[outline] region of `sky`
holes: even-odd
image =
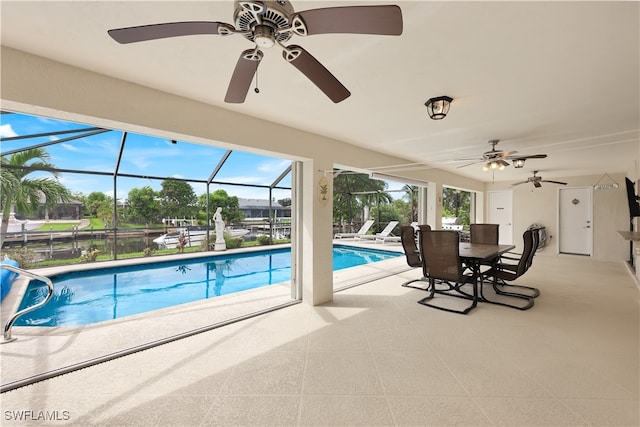
[[[171,177],[207,180],[227,150],[221,148],[181,141],[173,142],[164,138],[127,133],[119,173],[142,175],[149,177]],[[112,174],[115,169],[124,132],[117,129],[95,135],[60,142],[42,147],[51,155],[49,162],[58,168],[74,170],[107,172]],[[41,144],[72,138],[82,133],[73,133],[5,141],[5,138],[80,129],[93,126],[15,113],[0,114],[0,153]],[[217,175],[214,180],[244,184],[269,185],[291,164],[290,160],[234,150]],[[114,191],[113,176],[61,173],[59,181],[73,192],[79,192],[85,195],[98,191],[113,197]],[[148,178],[131,178],[119,177],[117,181],[117,199],[124,200],[131,189],[149,186],[158,192],[161,188],[161,180]],[[210,192],[223,188],[231,196],[255,199],[269,199],[268,189],[242,186],[231,186],[211,184]],[[292,196],[289,190],[274,190],[273,196],[276,200]],[[206,184],[191,182],[197,196],[206,193]],[[291,187],[291,172],[279,185],[285,187]],[[388,182],[388,190],[401,188],[402,184]],[[37,171],[31,177],[51,175]]]

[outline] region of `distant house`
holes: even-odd
[[[244,214],[246,219],[262,219],[270,217],[270,208],[268,199],[258,199],[238,198],[239,208]],[[283,206],[274,200],[271,203],[271,216],[275,216],[278,218],[291,217],[291,206]]]
[[[47,209],[45,205],[46,199],[43,193],[40,196],[40,206],[37,211],[37,212],[29,214],[25,214],[21,212],[16,212],[17,217],[24,219],[39,220],[81,220],[81,210],[83,203],[80,201],[72,199],[64,203],[58,203],[55,207]]]

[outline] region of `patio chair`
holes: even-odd
[[[422,267],[422,259],[418,248],[416,236],[416,228],[412,225],[401,227],[401,240],[407,263],[410,267],[415,268]],[[402,284],[403,287],[408,287],[421,290],[427,290],[428,288],[410,285],[411,283],[423,281],[428,283],[428,277],[424,276],[420,278],[410,280]],[[418,233],[431,230],[430,225],[420,225]]]
[[[495,245],[499,244],[499,224],[473,223],[475,224],[470,224],[470,243],[475,244],[490,244]],[[496,260],[490,260],[480,264],[482,265],[491,267]]]
[[[470,243],[486,244],[490,244],[497,245],[499,242],[499,224],[484,224],[476,223],[474,224],[470,224]]]
[[[376,241],[380,238],[391,236],[391,233],[396,226],[398,225],[399,221],[390,221],[387,225],[381,232],[374,235],[368,234],[359,235],[355,236],[356,239],[367,240],[372,240]]]
[[[464,269],[459,253],[460,238],[458,232],[453,230],[433,230],[420,233],[420,251],[423,261],[423,275],[429,279],[429,295],[417,302],[423,305],[453,313],[466,314],[477,305],[477,284],[474,277],[463,273]],[[431,300],[435,298],[436,293],[464,299],[471,299],[472,303],[466,308],[462,310],[457,310],[453,308],[432,304]],[[458,292],[458,288],[466,283],[473,283],[473,298]],[[436,289],[436,279],[448,284],[448,288],[439,290]]]
[[[348,238],[355,238],[356,236],[365,235],[369,230],[373,224],[375,220],[366,220],[358,232],[354,233],[336,233],[334,236],[335,239]]]
[[[499,263],[495,264],[500,268],[515,274],[518,272],[521,263],[525,263],[521,267],[523,270],[516,278],[520,276],[530,268],[540,243],[540,228],[529,228],[523,235],[524,247],[522,253],[509,252],[509,255],[503,255]],[[506,280],[515,280],[515,278],[509,278],[499,277],[497,283],[494,281],[494,289],[496,293],[501,295],[524,296],[531,298],[537,298],[540,294],[540,290],[534,287],[506,283]],[[525,293],[521,293],[513,291],[506,291],[507,288],[518,290]],[[507,261],[517,261],[515,264],[506,262]],[[507,273],[499,275],[504,277]],[[487,275],[492,272],[488,270]],[[517,254],[517,257],[512,256]]]
[[[536,248],[535,238],[534,235],[537,234],[537,230],[527,230],[523,233],[524,249],[516,265],[502,261],[494,263],[493,267],[485,273],[485,277],[491,277],[493,288],[497,295],[507,296],[525,300],[526,305],[516,305],[498,301],[491,301],[482,296],[486,301],[519,309],[524,310],[531,308],[534,304],[534,298],[539,295],[539,290],[536,288],[520,285],[511,284],[506,282],[518,279],[526,273],[531,265],[531,259]],[[528,291],[530,294],[525,294],[514,291],[504,291],[508,287],[514,289]]]

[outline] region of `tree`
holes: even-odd
[[[286,207],[291,206],[292,202],[291,198],[285,198],[283,199],[279,199],[278,198],[277,203],[284,207]]]
[[[2,240],[2,236],[8,231],[9,218],[12,211],[28,213],[35,211],[40,207],[40,198],[44,195],[46,208],[52,208],[59,203],[68,201],[71,197],[71,192],[58,181],[58,174],[54,172],[47,172],[53,176],[41,178],[29,178],[28,176],[36,169],[45,169],[56,168],[53,164],[49,163],[50,155],[43,148],[34,148],[15,153],[8,159],[4,156],[0,158],[0,185],[2,192],[0,196],[0,207],[3,214],[0,229],[0,247]]]
[[[111,202],[110,197],[105,194],[101,192],[96,191],[89,194],[86,198],[85,203],[85,207],[88,214],[92,217],[98,217],[98,210],[106,203]]]
[[[159,219],[160,215],[160,204],[158,199],[159,195],[150,186],[146,186],[140,189],[136,188],[131,189],[128,194],[129,212],[130,219],[136,222],[144,222],[148,228],[150,223]]]
[[[219,189],[209,195],[209,213],[212,217],[217,207],[222,207],[222,211],[221,213],[226,223],[234,223],[244,221],[244,213],[240,210],[238,198],[235,196],[229,196],[225,190]],[[198,204],[200,210],[197,218],[206,222],[206,194],[204,194],[199,197]]]
[[[356,219],[363,221],[370,217],[374,217],[378,219],[378,208],[382,205],[391,203],[392,199],[390,195],[384,191],[388,185],[383,181],[370,179],[367,174],[356,174],[344,173],[337,176],[333,181],[334,195],[334,221],[352,221]],[[379,226],[384,226],[379,219]],[[373,212],[369,211],[374,208]]]
[[[166,217],[171,219],[178,218],[188,218],[196,214],[197,206],[197,198],[192,187],[188,182],[170,179],[164,179],[161,184],[162,188],[159,194],[161,199],[161,214]]]
[[[410,214],[410,222],[417,221],[418,211],[418,186],[404,185],[402,189],[405,193],[403,198],[409,201],[411,211]]]
[[[443,199],[442,217],[453,217],[458,219],[458,223],[461,224],[468,225],[470,217],[471,193],[452,188],[444,187],[442,201]]]

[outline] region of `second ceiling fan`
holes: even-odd
[[[497,139],[488,141],[491,146],[491,150],[484,152],[480,158],[474,158],[458,159],[461,161],[466,161],[473,160],[472,162],[458,167],[459,168],[465,167],[479,163],[487,163],[483,166],[483,170],[488,171],[502,170],[511,164],[508,161],[512,162],[515,168],[522,168],[527,159],[542,159],[547,157],[547,154],[520,155],[516,155],[517,151],[496,150],[496,145],[500,142]]]
[[[533,176],[529,177],[528,177],[526,181],[523,181],[512,184],[512,186],[515,186],[528,183],[532,183],[535,188],[539,188],[541,187],[543,182],[548,183],[552,183],[562,185],[567,185],[567,183],[558,181],[541,179],[543,178],[542,177],[537,175],[538,171],[533,171]]]
[[[272,1],[236,1],[234,3],[234,25],[215,21],[193,21],[164,23],[112,29],[107,32],[116,41],[123,44],[173,37],[204,34],[226,36],[234,34],[240,34],[256,45],[254,48],[243,51],[238,60],[226,93],[225,102],[232,103],[243,103],[254,76],[263,57],[263,50],[277,45],[283,49],[283,58],[299,70],[335,103],[341,102],[352,94],[320,62],[303,48],[297,45],[285,45],[293,35],[302,36],[335,33],[394,35],[402,35],[403,25],[401,9],[395,5],[330,7],[295,12],[290,2],[282,0]]]

